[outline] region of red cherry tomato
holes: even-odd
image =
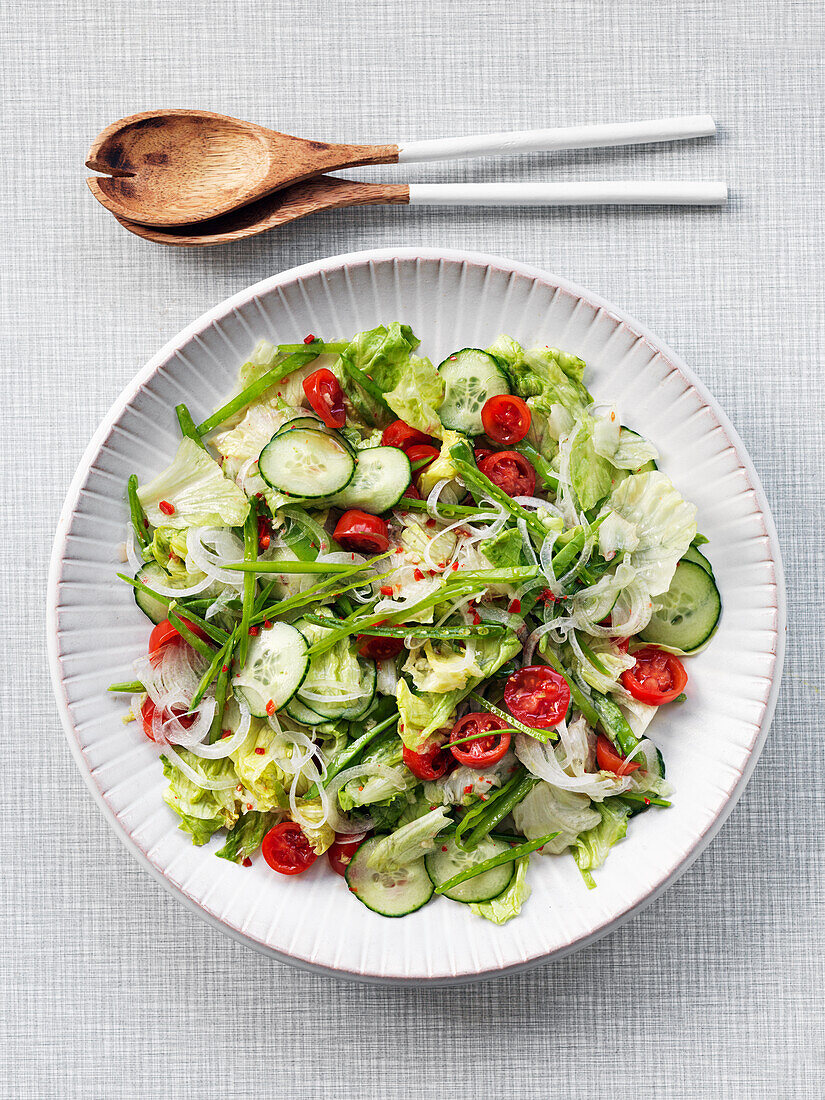
[[[144,732],[150,740],[155,741],[154,724],[156,719],[157,709],[152,699],[148,696],[141,708],[141,716]],[[195,720],[195,716],[186,714],[185,709],[176,707],[168,711],[164,709],[160,715],[160,722],[168,721],[172,717],[177,717],[182,727],[187,730]]]
[[[410,484],[404,492],[403,496],[413,499],[421,500],[422,498],[420,493],[414,485]]]
[[[314,863],[317,857],[309,841],[298,824],[292,821],[284,821],[273,827],[265,836],[262,843],[262,853],[266,862],[273,870],[286,875],[293,875],[301,873]]]
[[[347,869],[358,847],[362,841],[341,839],[337,838],[327,851],[328,860],[333,870],[344,878]]]
[[[333,534],[334,539],[347,549],[369,553],[383,553],[389,546],[388,524],[378,517],[360,510],[354,509],[345,512],[338,521]]]
[[[148,653],[152,654],[169,642],[183,640],[177,630],[166,618],[156,625],[150,635]],[[198,626],[181,616],[182,621],[195,635],[204,640],[208,640],[208,635]]]
[[[384,431],[382,435],[382,445],[394,447],[406,451],[409,446],[416,444],[431,444],[433,438],[412,427],[402,420],[398,419],[392,422]]]
[[[357,640],[360,644],[358,651],[361,656],[377,661],[394,658],[401,652],[404,647],[403,639],[399,638],[364,635],[359,635]]]
[[[632,696],[641,702],[652,705],[660,705],[674,700],[683,690],[687,683],[687,673],[679,659],[674,655],[653,646],[648,646],[633,653],[636,662],[635,666],[622,672],[622,683]]]
[[[416,753],[404,746],[402,756],[403,762],[417,778],[423,781],[431,781],[439,778],[445,774],[449,761],[449,755],[435,742],[421,753]]]
[[[532,495],[536,486],[536,472],[530,461],[516,451],[500,451],[489,455],[480,462],[479,468],[492,482],[511,497]]]
[[[629,774],[641,767],[639,762],[625,760],[619,753],[605,735],[599,734],[597,738],[596,758],[599,769],[609,771],[621,776]]]
[[[478,447],[474,449],[474,456],[478,467],[484,459],[495,453],[491,448],[483,447]]]
[[[505,755],[510,745],[511,735],[509,731],[498,733],[496,731],[506,727],[506,722],[497,716],[487,712],[474,712],[466,715],[456,723],[451,734],[449,748],[455,758],[461,764],[474,769],[483,769],[497,764]],[[455,746],[453,742],[458,739],[485,733],[490,730],[490,737],[480,737]]]
[[[488,437],[498,443],[509,445],[520,441],[527,435],[531,422],[531,412],[526,403],[519,397],[508,395],[496,395],[485,402],[481,412],[483,426]]]
[[[439,449],[428,444],[417,444],[408,447],[405,452],[410,462],[413,469],[413,474],[417,473],[431,463],[440,453]]]
[[[570,689],[563,677],[548,666],[537,665],[524,667],[511,675],[507,681],[504,694],[505,702],[511,713],[520,721],[534,728],[547,729],[556,727],[566,714],[571,698]]]
[[[320,417],[326,426],[332,428],[341,428],[345,424],[346,418],[343,393],[340,384],[332,372],[326,368],[321,368],[308,376],[302,383],[305,394],[312,408]]]

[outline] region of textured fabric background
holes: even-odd
[[[237,0],[233,3],[151,0],[37,0],[7,7],[3,27],[2,279],[3,573],[4,643],[0,996],[0,1093],[10,1097],[475,1097],[819,1097],[825,1068],[823,925],[822,581],[823,423],[823,8],[816,0],[479,0],[324,0]],[[65,490],[90,434],[119,391],[151,353],[209,305],[267,275],[324,255],[403,244],[467,246],[543,265],[617,302],[664,337],[703,377],[742,433],[771,500],[785,551],[791,626],[784,685],[771,737],[747,793],[711,848],[665,896],[619,931],[575,956],[520,976],[449,990],[377,989],[335,982],[270,962],[226,939],[175,902],[126,854],[99,814],[70,757],[52,700],[42,639],[45,574],[52,533]],[[125,234],[87,193],[83,160],[90,141],[109,121],[141,109],[180,105],[219,110],[314,138],[375,141],[710,111],[721,126],[717,141],[407,169],[408,179],[726,177],[733,199],[723,210],[369,210],[330,214],[244,244],[205,252],[164,250]],[[401,177],[384,168],[363,177]]]

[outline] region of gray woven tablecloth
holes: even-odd
[[[37,0],[7,7],[3,22],[2,281],[3,619],[0,1014],[0,1092],[10,1097],[479,1097],[820,1097],[823,1093],[823,771],[822,673],[823,291],[823,6],[798,0],[462,0],[236,0]],[[771,736],[748,790],[712,847],[666,895],[616,933],[574,956],[529,973],[453,990],[374,989],[303,973],[260,957],[202,923],[140,869],[103,821],[69,755],[48,683],[43,636],[45,572],[54,525],[71,475],[94,428],[126,382],[156,349],[205,308],[262,277],[325,255],[402,244],[462,246],[511,256],[569,277],[629,310],[681,353],[715,393],[749,448],[774,510],[785,554],[791,625],[784,686]],[[408,168],[407,179],[727,177],[733,196],[726,210],[470,210],[380,209],[332,213],[231,249],[166,251],[125,234],[86,192],[82,159],[92,137],[114,118],[151,107],[176,105],[218,110],[317,138],[375,141],[710,111],[721,125],[715,142]]]

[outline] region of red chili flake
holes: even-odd
[[[254,749],[255,753],[259,755],[264,755],[266,750],[265,749],[265,748],[259,746]]]
[[[175,508],[172,504],[165,500],[161,500],[158,506],[160,511],[164,514],[171,517],[175,512]]]
[[[645,797],[643,800],[645,805],[651,805],[651,801],[649,798]]]
[[[268,630],[272,628],[273,624],[270,620],[264,620],[263,627],[264,629]]]
[[[250,627],[248,632],[250,636],[257,636],[259,633],[259,627],[255,626]]]
[[[512,613],[518,614],[521,610],[521,601],[515,598],[510,604],[508,610]]]
[[[540,602],[547,603],[555,603],[557,598],[549,588],[544,588],[541,592],[538,598]]]
[[[386,596],[390,596],[393,594],[393,590],[392,586],[388,585],[383,585],[380,589],[380,594]]]
[[[483,795],[479,795],[480,800],[484,802],[486,802],[488,798],[488,796]]]
[[[251,803],[247,803],[247,810],[250,811],[253,809],[253,804]]]
[[[267,715],[272,716],[275,712],[276,708],[273,700],[271,699],[267,701],[266,708],[265,707]]]
[[[456,561],[452,563],[451,568],[452,571],[457,571],[459,567],[459,565],[457,561]]]
[[[310,547],[312,548],[316,548],[316,543],[314,542],[310,542]]]
[[[225,663],[222,667],[222,671],[223,673],[227,673],[228,671],[228,667]]]
[[[355,894],[357,894],[357,889],[353,887],[349,886],[349,891]]]
[[[450,361],[454,361],[458,358],[457,357],[456,355],[452,355],[449,357]]]
[[[149,526],[149,522],[147,518],[143,518],[143,524],[146,529],[148,529],[150,525]]]
[[[425,526],[431,528],[436,526],[436,520],[431,517],[425,521]]]
[[[398,546],[395,551],[396,554],[401,554],[404,552],[403,547]]]
[[[260,549],[265,550],[269,548],[271,540],[269,535],[267,534],[262,536],[259,540],[259,545]]]
[[[443,851],[441,852],[446,852],[448,849],[446,845],[443,845],[441,850]]]
[[[310,333],[305,337],[303,342],[306,344],[310,344],[314,342],[316,338],[314,334]]]
[[[251,858],[247,856],[243,859],[242,864],[244,867],[248,867],[252,866],[252,862]]]
[[[474,612],[472,621],[474,625],[479,625],[482,621],[480,615],[476,612]]]
[[[225,729],[223,730],[222,731],[221,738],[224,739],[231,736],[233,732],[229,729]]]
[[[260,500],[264,500],[264,496],[263,492],[259,492],[261,491],[255,493],[255,497]]]
[[[416,568],[413,575],[415,580],[419,581],[424,579],[424,575],[422,571],[418,568]]]
[[[463,792],[466,794],[472,793],[473,789],[473,785],[468,785],[464,787]]]

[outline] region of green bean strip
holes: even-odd
[[[138,485],[137,475],[131,474],[127,482],[127,494],[133,528],[139,545],[144,548],[150,544],[151,540],[148,534],[148,520],[137,495]]]
[[[552,560],[553,575],[557,578],[564,573],[577,555],[583,550],[586,537],[598,529],[607,515],[598,518],[591,524],[587,533],[581,527],[568,529],[574,532],[572,536],[563,548],[556,553]]]
[[[246,407],[272,385],[281,380],[293,371],[316,358],[322,352],[314,346],[308,346],[302,351],[295,352],[263,374],[239,394],[213,413],[207,419],[197,426],[198,433],[203,436]]]
[[[145,593],[168,608],[173,604],[185,612],[185,617],[194,624],[198,626],[217,642],[221,642],[228,637],[228,633],[217,625],[211,623],[184,603],[159,593],[135,578],[131,578],[127,575],[118,573],[117,577],[137,590]]]
[[[402,638],[409,636],[444,640],[483,637],[503,634],[507,629],[503,624],[491,623],[475,626],[434,627],[418,623],[408,623],[397,627],[375,626],[370,628],[370,634],[377,637]],[[331,620],[307,613],[303,618],[314,625],[329,626]]]
[[[395,418],[395,414],[386,402],[383,392],[380,387],[353,363],[342,356],[340,360],[340,364],[345,373],[373,399],[386,413]]]
[[[176,413],[182,435],[194,441],[202,449],[207,450],[196,427],[186,404],[180,404],[175,407]]]
[[[611,674],[600,659],[596,655],[591,648],[583,639],[579,632],[575,631],[576,638],[583,653],[591,665],[599,672],[603,675],[609,678]]]
[[[546,487],[555,493],[558,489],[558,477],[547,460],[535,449],[522,441],[511,448],[521,454],[529,460],[545,483]]]
[[[294,344],[283,344],[277,345],[277,350],[279,354],[291,354],[308,350],[309,349],[316,351],[320,354],[331,354],[340,355],[348,347],[348,343],[325,342],[320,339],[315,339],[308,344],[304,343]]]
[[[641,792],[635,792],[625,791],[619,796],[613,796],[622,801],[636,803],[641,802],[647,805],[653,805],[663,807],[669,807],[673,804],[671,802],[654,795]]]
[[[597,691],[592,691],[593,706],[597,716],[598,723],[612,742],[616,745],[625,757],[638,746],[639,741],[617,704],[613,700]]]
[[[535,513],[528,510],[517,504],[512,498],[478,470],[472,458],[472,453],[466,444],[460,443],[450,448],[450,455],[457,472],[467,487],[475,493],[481,494],[497,503],[517,519],[523,519],[531,533],[542,543],[547,534],[547,530]]]
[[[464,743],[492,737],[505,733],[515,733],[522,732],[514,727],[491,727],[488,731],[467,736],[455,739],[451,738],[445,743],[444,748],[449,748],[454,745],[459,745]]]
[[[439,502],[436,507],[439,512],[446,516],[475,516],[490,512],[490,509],[483,509],[473,506],[459,505]],[[401,511],[412,511],[429,512],[427,501],[407,497],[403,497],[395,507]]]
[[[542,649],[540,645],[541,652],[550,667],[554,669],[566,682],[570,690],[572,699],[591,727],[595,728],[599,721],[599,717],[592,703],[565,670],[556,656],[546,647]]]
[[[545,742],[559,739],[555,729],[537,729],[530,727],[516,719],[510,714],[490,702],[482,696],[475,692],[471,692],[470,696],[484,709],[515,727],[517,731],[528,735],[540,741]]]
[[[257,515],[251,507],[244,523],[244,566],[250,566],[255,572],[245,571],[243,581],[242,615],[240,625],[240,635],[238,649],[238,658],[241,669],[245,664],[248,650],[250,622],[254,609],[255,598],[257,590],[256,572],[258,547],[258,528]]]
[[[229,663],[224,663],[220,668],[217,674],[215,696],[217,706],[206,739],[209,744],[214,743],[222,734],[223,718],[225,711],[229,674]]]
[[[174,601],[168,606],[167,612],[167,616],[170,623],[190,646],[206,658],[212,660],[215,652],[213,648],[204,641],[190,629],[176,613],[174,609],[175,606]]]
[[[503,819],[518,805],[541,780],[522,767],[514,775],[496,794],[488,798],[479,812],[476,806],[461,822],[456,834],[456,843],[466,851],[473,850],[492,830]],[[466,818],[473,814],[468,824]],[[465,840],[465,833],[469,833]]]
[[[539,575],[538,568],[530,566],[514,566],[509,568],[469,571],[456,571],[445,576],[445,582],[449,585],[460,583],[506,584],[533,579]]]
[[[340,752],[336,758],[329,766],[325,777],[320,783],[320,787],[325,788],[335,776],[352,764],[365,748],[373,742],[376,738],[399,720],[399,714],[394,714],[363,734]],[[312,785],[303,798],[308,799],[317,797],[319,784]]]
[[[558,836],[558,831],[543,837],[519,845],[462,871],[435,888],[435,894],[441,894],[468,880],[496,867],[516,860],[542,847]]]
[[[106,690],[110,692],[135,694],[136,693],[145,691],[145,687],[143,683],[139,681],[134,681],[130,682],[112,683]]]
[[[203,697],[214,679],[225,666],[227,667],[227,676],[231,659],[232,651],[238,639],[238,627],[226,642],[215,654],[209,666],[203,676],[190,703],[190,709],[196,707]]]
[[[392,551],[388,551],[361,563],[347,567],[347,572],[316,583],[297,595],[265,608],[254,616],[253,623],[272,618],[304,606],[308,603],[315,603],[319,598],[335,597],[354,588],[362,587],[366,584],[390,576],[390,573],[377,576],[370,576],[368,580],[360,579],[345,586],[324,591],[327,586],[337,583],[346,576],[364,572],[375,563],[388,557]]]
[[[344,574],[352,570],[351,566],[341,563],[284,560],[280,561],[248,560],[250,561],[227,563],[221,568],[252,574],[325,574]],[[257,541],[257,529],[255,535]]]

